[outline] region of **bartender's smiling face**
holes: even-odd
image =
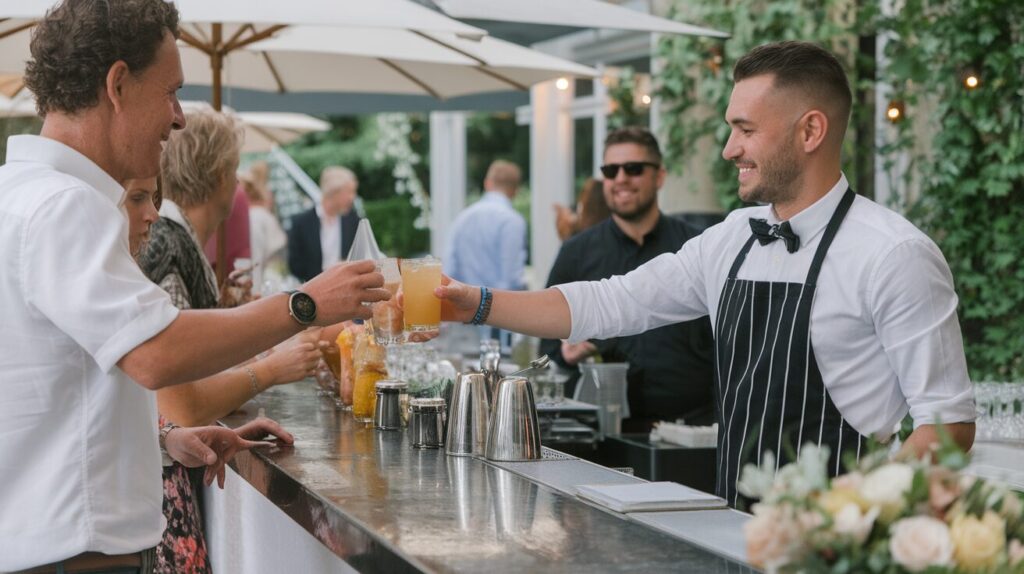
[[[621,166],[614,178],[604,178],[603,189],[605,199],[611,212],[621,218],[629,221],[641,219],[656,207],[657,193],[665,179],[665,167],[646,165],[639,175],[628,175]],[[633,143],[619,143],[608,146],[604,153],[604,165],[650,162],[657,163],[648,153],[644,146]]]
[[[801,175],[803,171],[798,143],[797,122],[805,111],[799,98],[795,98],[792,90],[779,89],[773,86],[774,76],[767,74],[748,78],[735,83],[725,118],[732,131],[722,153],[723,158],[734,163],[738,167],[739,197],[746,202],[783,203],[790,201],[799,193]]]

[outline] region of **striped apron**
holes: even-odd
[[[829,396],[817,365],[810,339],[810,320],[817,279],[827,251],[855,196],[849,188],[828,223],[804,283],[795,283],[740,280],[735,277],[756,238],[752,235],[735,259],[722,291],[715,328],[716,342],[716,407],[719,424],[718,439],[716,493],[734,507],[746,508],[750,501],[737,492],[736,483],[745,464],[760,464],[764,451],[776,453],[776,468],[799,457],[800,447],[810,441],[830,448],[829,473],[834,476],[840,474],[842,454],[850,453],[859,458],[863,437],[845,421]]]

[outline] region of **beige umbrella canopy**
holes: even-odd
[[[408,0],[176,0],[175,4],[180,12],[181,41],[204,55],[207,63],[206,74],[212,85],[212,105],[217,109],[221,108],[224,59],[251,44],[268,38],[293,25],[345,26],[381,29],[409,29],[419,31],[447,32],[475,39],[485,36],[485,31],[462,23]],[[57,3],[53,0],[20,0],[18,5],[0,5],[0,73],[22,73],[29,58],[29,31],[51,6]],[[223,226],[218,235],[218,260],[223,261]],[[226,265],[217,265],[219,278],[223,280]],[[195,81],[186,74],[186,81]]]

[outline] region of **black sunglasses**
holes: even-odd
[[[620,167],[624,170],[627,176],[638,176],[642,174],[646,165],[656,169],[660,168],[660,164],[649,162],[627,162],[622,164],[605,164],[600,167],[600,171],[606,179],[613,179],[617,177]]]

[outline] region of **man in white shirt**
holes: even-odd
[[[481,322],[544,337],[579,340],[631,334],[709,314],[716,338],[716,401],[719,427],[717,492],[733,505],[743,503],[734,486],[744,463],[760,463],[764,452],[773,451],[784,461],[809,441],[831,448],[830,473],[841,473],[840,454],[861,455],[865,436],[887,440],[908,411],[916,427],[903,446],[907,453],[922,454],[938,441],[937,420],[962,448],[970,448],[974,434],[974,404],[956,313],[957,301],[949,268],[935,243],[900,216],[850,191],[841,169],[840,155],[851,106],[850,88],[840,63],[827,51],[808,43],[785,42],[758,47],[738,61],[734,70],[735,84],[725,119],[733,129],[722,155],[739,167],[739,195],[743,200],[767,205],[734,211],[725,221],[686,243],[677,253],[661,255],[631,273],[598,282],[579,282],[530,293],[494,292],[453,282],[439,289],[446,320]]]
[[[154,389],[201,378],[241,362],[313,324],[329,324],[371,314],[361,303],[389,297],[371,263],[340,266],[304,285],[304,292],[274,296],[229,311],[177,311],[166,294],[146,278],[130,256],[126,218],[118,207],[126,180],[154,177],[158,171],[162,140],[185,123],[176,93],[184,81],[176,43],[178,16],[174,6],[161,0],[64,1],[39,22],[33,36],[25,78],[44,120],[41,136],[12,136],[6,162],[0,171],[0,383],[0,572],[28,569],[38,572],[144,568],[163,532],[160,444],[174,458],[189,466],[208,465],[208,481],[238,449],[251,446],[228,429],[158,429]]]
[[[291,273],[301,280],[307,280],[348,257],[354,241],[360,218],[354,209],[358,188],[358,179],[352,171],[340,166],[330,166],[323,169],[320,177],[321,201],[314,207],[293,217],[288,234],[288,262]]]
[[[525,220],[514,208],[512,202],[516,195],[521,181],[521,170],[513,163],[503,160],[496,160],[489,167],[483,183],[485,191],[480,200],[463,210],[453,222],[447,252],[443,261],[445,272],[454,279],[468,283],[492,286],[497,288],[521,290],[525,288],[524,272],[526,261],[526,236],[527,228]]]

